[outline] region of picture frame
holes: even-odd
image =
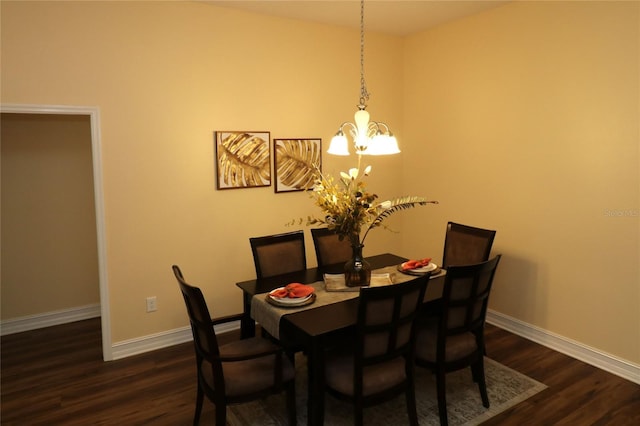
[[[312,189],[314,184],[316,169],[321,171],[322,163],[322,140],[319,138],[274,138],[273,142],[274,146],[274,162],[275,178],[274,189],[276,193],[303,191]]]
[[[231,189],[265,187],[271,185],[271,164],[270,141],[270,132],[266,131],[215,131],[214,134],[217,190]]]

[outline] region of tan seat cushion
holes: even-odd
[[[363,382],[363,395],[366,396],[380,392],[392,387],[406,380],[405,361],[403,357],[399,357],[385,363],[377,364],[373,366],[365,368]],[[354,361],[353,356],[341,354],[339,355],[328,355],[325,364],[325,377],[326,385],[341,393],[348,395],[354,395],[353,383],[354,379]]]
[[[475,337],[472,333],[465,333],[455,336],[449,337],[446,342],[445,355],[445,361],[450,362],[460,359],[476,351],[477,347]],[[431,324],[418,329],[416,343],[416,357],[431,362],[436,362],[437,334],[437,326]]]
[[[270,355],[255,359],[235,362],[223,362],[223,374],[225,378],[226,394],[230,397],[247,394],[264,390],[274,385],[276,355]],[[267,349],[275,347],[273,343],[263,338],[255,338],[239,340],[220,347],[220,353],[224,356],[231,356],[235,354],[257,353]],[[294,366],[284,353],[282,357],[283,372],[282,381],[284,382],[293,378],[295,373]],[[213,386],[211,370],[209,365],[208,371],[205,377],[209,386]]]

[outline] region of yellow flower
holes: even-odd
[[[337,233],[341,239],[349,238],[352,244],[363,244],[367,235],[370,230],[380,226],[385,219],[397,211],[429,204],[438,204],[438,201],[430,201],[421,197],[407,196],[385,201],[380,203],[376,202],[378,196],[367,191],[365,183],[362,179],[368,176],[371,171],[370,165],[365,168],[361,179],[359,168],[352,168],[347,172],[340,172],[340,180],[336,182],[331,176],[325,176],[317,169],[314,188],[310,194],[315,200],[316,205],[324,212],[324,218],[317,218],[311,215],[307,220],[307,225],[323,224]],[[360,237],[362,229],[365,233]]]

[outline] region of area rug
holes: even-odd
[[[489,410],[483,407],[477,385],[472,381],[470,368],[447,374],[447,402],[449,426],[466,426],[477,425],[545,389],[547,386],[501,364],[485,357],[485,374],[490,405]],[[228,410],[228,425],[233,426],[287,426],[287,420],[284,394],[272,396],[264,400],[234,406]],[[420,425],[439,425],[434,375],[422,368],[416,368],[416,392],[417,406]],[[383,426],[408,424],[404,395],[402,395],[386,403],[365,409],[364,416],[364,424],[374,426]],[[325,394],[325,426],[353,426],[353,411],[351,405]],[[305,358],[297,355],[296,360],[297,373],[296,386],[298,425],[307,425],[307,395]]]

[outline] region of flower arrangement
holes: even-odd
[[[311,215],[307,219],[307,225],[324,224],[339,235],[340,239],[348,238],[352,246],[363,245],[368,234],[372,229],[382,226],[385,219],[397,212],[418,206],[424,206],[428,204],[438,204],[438,201],[431,201],[421,197],[413,196],[404,196],[381,202],[377,202],[378,196],[374,193],[368,192],[364,179],[371,173],[371,165],[367,166],[361,174],[360,170],[361,160],[359,155],[357,168],[352,168],[347,172],[341,172],[339,181],[330,176],[325,176],[317,169],[315,183],[311,195],[315,200],[316,205],[320,207],[325,214],[324,218],[317,218]]]

